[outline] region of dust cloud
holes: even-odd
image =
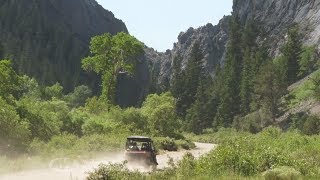
[[[23,171],[18,172],[12,174],[0,175],[0,180],[58,180],[81,180],[86,179],[87,173],[98,167],[99,164],[120,163],[124,161],[124,155],[121,151],[116,153],[109,153],[103,156],[98,159],[90,160],[72,160],[68,158],[60,158],[54,159],[49,163],[47,168],[43,169],[39,169]]]
[[[92,160],[74,160],[66,158],[58,158],[53,160],[48,164],[48,168],[44,169],[40,169],[23,171],[11,174],[0,175],[0,180],[59,180],[83,180],[87,177],[87,173],[93,170],[99,166],[99,164],[120,163],[124,162],[124,152],[117,152],[113,153],[109,153],[99,158]],[[166,152],[160,155],[157,155],[157,159],[159,164],[157,168],[160,169],[167,167],[169,159],[172,159],[175,163],[182,159],[185,153],[189,152],[193,154],[197,158],[202,155],[207,153],[215,148],[215,144],[196,143],[196,149],[188,151],[185,150],[176,152]],[[147,172],[152,170],[136,164],[127,164],[128,168],[131,170],[137,170],[141,172]]]

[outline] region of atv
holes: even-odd
[[[154,168],[158,165],[156,157],[156,154],[152,139],[151,141],[151,138],[142,136],[131,136],[127,138],[127,140],[125,148],[125,157],[129,164],[130,163],[138,163],[148,167],[152,166]]]

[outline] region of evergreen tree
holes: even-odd
[[[298,25],[295,25],[289,29],[288,32],[288,39],[286,43],[281,49],[282,54],[284,59],[287,64],[286,76],[288,85],[292,84],[293,83],[298,79],[299,69],[299,62],[301,57],[302,49],[302,39],[300,34]]]
[[[177,112],[180,117],[185,118],[187,109],[189,109],[194,101],[195,101],[199,82],[200,75],[202,67],[202,62],[203,56],[202,54],[198,43],[195,43],[193,46],[190,58],[184,71],[186,71],[181,74],[182,79],[180,83],[182,86],[181,93],[178,98],[177,103]]]
[[[3,46],[0,41],[0,59],[5,58],[3,57],[4,55],[3,50]]]
[[[170,89],[172,94],[175,98],[179,98],[183,90],[183,77],[184,75],[182,70],[181,68],[182,58],[179,53],[174,59],[173,62],[173,67],[172,65],[173,73],[171,83],[171,87]]]
[[[241,36],[242,32],[240,23],[237,17],[233,17],[230,22],[229,27],[229,40],[226,52],[226,59],[225,66],[223,70],[223,84],[221,96],[221,101],[215,119],[214,127],[215,126],[219,127],[222,126],[226,127],[232,124],[233,119],[235,115],[239,114],[240,110],[240,95],[239,97],[240,89],[240,85],[243,55],[242,50],[242,40]]]
[[[317,52],[317,46],[313,45],[314,46],[309,46],[303,47],[303,51],[301,54],[301,59],[299,63],[300,68],[299,72],[299,76],[302,77],[303,77],[313,72],[319,65],[318,63],[319,59]]]
[[[280,99],[285,92],[286,90],[286,86],[283,82],[283,81],[280,68],[272,62],[270,62],[266,64],[266,65],[262,67],[260,72],[255,83],[255,93],[259,102],[260,106],[269,117],[274,123],[279,111],[279,107]]]
[[[242,77],[241,82],[240,88],[241,108],[241,114],[245,115],[246,114],[250,111],[251,96],[253,91],[253,77],[252,62],[252,58],[249,47],[248,49],[247,47],[244,53],[243,64],[243,69],[241,77]]]
[[[195,98],[196,98],[190,109],[188,109],[186,117],[187,125],[188,130],[191,131],[196,134],[200,134],[201,133],[203,129],[208,128],[212,123],[210,113],[212,109],[210,109],[211,107],[209,103],[208,94],[208,88],[210,80],[204,71],[203,67],[202,70],[200,74],[199,83],[197,90],[197,92]]]
[[[248,21],[248,22],[245,27],[242,38],[243,47],[244,51],[243,60],[243,65],[241,75],[240,93],[241,103],[240,108],[241,106],[241,114],[246,115],[250,110],[250,104],[252,100],[253,87],[254,83],[253,81],[255,65],[257,65],[253,62],[255,61],[255,55],[257,47],[256,40],[257,32],[254,27],[254,25],[252,21]]]

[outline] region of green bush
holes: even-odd
[[[166,138],[162,137],[156,137],[158,138],[154,138],[154,142],[156,147],[156,149],[161,149],[171,151],[177,151],[178,149],[178,148],[177,144],[176,144],[174,139],[167,137]]]
[[[267,171],[262,175],[264,176],[266,180],[297,180],[301,178],[301,173],[293,168],[292,167],[288,167],[284,166],[285,167],[278,167]]]
[[[194,149],[196,147],[194,143],[189,140],[183,140],[179,139],[181,140],[176,140],[175,142],[178,147],[186,150]]]
[[[113,131],[117,132],[118,127],[119,129],[120,124],[112,120],[104,118],[103,116],[93,116],[86,120],[82,126],[82,131],[85,135],[102,134],[109,134],[113,132]]]
[[[176,174],[177,179],[190,179],[190,177],[194,177],[195,176],[195,172],[194,170],[196,166],[196,162],[194,156],[190,153],[186,153],[181,161],[179,161],[177,166],[178,166]]]
[[[250,132],[253,133],[257,133],[261,131],[264,125],[267,125],[268,121],[264,118],[265,115],[261,112],[263,111],[256,111],[244,117],[235,118],[235,119],[232,126],[236,129],[242,131]]]
[[[85,105],[87,99],[91,96],[92,92],[87,86],[81,85],[82,86],[77,86],[72,93],[70,93],[63,98],[68,102],[69,106],[73,107],[77,107]]]
[[[121,163],[123,164],[111,164],[107,165],[103,164],[100,164],[99,167],[92,172],[89,172],[88,175],[87,180],[139,180],[143,179],[143,175],[137,171],[130,171],[125,165],[125,163]]]
[[[63,123],[69,120],[68,114],[70,110],[65,102],[60,100],[54,99],[47,101],[38,101],[37,99],[29,98],[24,98],[17,101],[18,110],[20,117],[24,119],[29,122],[32,138],[38,138],[41,140],[47,141],[51,139],[51,137],[55,136],[60,134],[62,129]]]
[[[146,117],[142,115],[140,109],[132,108],[123,109],[117,108],[112,108],[108,114],[108,115],[110,119],[114,119],[117,122],[121,122],[130,132],[145,135],[150,134],[150,130],[148,127],[148,122]]]
[[[320,118],[315,116],[309,116],[305,121],[303,125],[303,127],[302,132],[308,135],[310,135],[319,134],[320,132]]]

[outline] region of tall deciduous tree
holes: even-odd
[[[82,60],[82,68],[87,71],[94,71],[102,76],[102,92],[101,97],[111,103],[114,103],[115,95],[115,89],[117,81],[117,75],[121,72],[126,72],[130,74],[134,73],[136,65],[136,60],[137,56],[143,53],[143,44],[134,37],[128,34],[121,32],[114,36],[107,33],[99,36],[93,37],[91,40],[90,46],[91,56],[87,57]]]

